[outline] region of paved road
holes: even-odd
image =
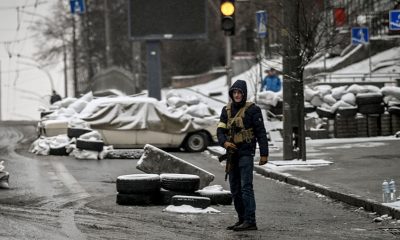
[[[24,137],[17,129],[9,127],[0,127],[1,151],[1,160],[5,160],[6,169],[10,172],[10,190],[1,190],[0,199],[0,239],[395,239],[395,236],[380,229],[391,227],[390,223],[372,223],[374,216],[339,202],[333,201],[317,194],[256,175],[254,185],[256,191],[258,231],[239,233],[227,231],[225,227],[235,221],[235,214],[232,206],[213,206],[222,213],[193,215],[163,212],[164,206],[120,206],[115,203],[116,192],[115,185],[116,177],[123,174],[140,173],[135,167],[138,160],[77,160],[70,157],[38,156],[27,152],[28,144],[18,144]],[[224,179],[224,167],[220,165],[216,159],[206,153],[197,154],[174,152],[174,154],[215,174],[216,178],[213,183],[229,188]]]

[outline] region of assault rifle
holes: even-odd
[[[226,182],[229,173],[233,167],[233,157],[236,150],[232,148],[228,148],[226,151],[226,153],[218,157],[220,163],[221,162],[225,160],[226,160],[225,175],[225,180]],[[236,128],[232,126],[229,131],[229,142],[233,142],[234,130]]]

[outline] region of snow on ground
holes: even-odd
[[[320,167],[327,166],[334,163],[332,162],[321,159],[316,159],[314,160],[308,160],[304,161],[300,160],[283,160],[269,161],[266,165],[262,166],[263,168],[274,171],[279,172],[283,172],[291,170],[300,171],[310,171],[317,167]]]
[[[382,64],[386,62],[389,64],[393,64],[394,59],[398,61],[396,62],[400,62],[400,47],[396,47],[382,52],[375,55],[371,56],[372,67],[372,71],[378,67],[382,66]],[[334,74],[337,73],[343,74],[344,73],[350,74],[359,73],[369,73],[369,60],[368,58],[364,60],[334,72]]]

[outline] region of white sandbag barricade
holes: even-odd
[[[395,134],[400,128],[400,99],[400,87],[388,86],[380,88],[374,85],[365,85],[353,84],[347,87],[346,85],[333,88],[329,88],[330,85],[306,86],[304,92],[307,117],[314,117],[316,112],[317,116],[327,122],[324,126],[333,126],[331,131],[335,137],[360,137],[387,136],[391,134]],[[315,106],[315,113],[311,111],[311,106]],[[335,124],[326,124],[331,121]]]
[[[144,152],[142,156],[138,162],[136,168],[146,173],[160,174],[165,173],[172,173],[191,174],[199,176],[200,180],[200,188],[207,186],[214,180],[215,176],[212,174],[190,163],[183,160],[149,144],[146,144],[144,148]]]

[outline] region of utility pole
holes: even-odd
[[[300,70],[301,62],[299,40],[299,33],[300,23],[298,22],[300,11],[299,0],[284,0],[284,27],[282,35],[284,49],[283,68],[284,75],[283,80],[283,133],[283,158],[286,160],[299,159],[306,160],[305,134],[304,123],[304,97],[303,82]]]
[[[1,59],[0,62],[0,121],[4,120],[3,119],[2,114],[2,70]]]
[[[140,42],[136,42],[132,41],[131,48],[132,46],[132,59],[133,59],[132,63],[133,83],[134,88],[133,90],[135,94],[138,90],[138,83],[139,85],[142,70],[141,67],[141,46]]]
[[[109,15],[108,0],[104,0],[104,8],[105,26],[105,31],[106,51],[106,67],[110,67],[112,65],[111,50],[110,25]]]
[[[77,66],[77,50],[76,31],[76,24],[75,15],[72,15],[73,33],[72,35],[73,47],[73,76],[74,96],[77,97],[78,97],[78,85]]]

